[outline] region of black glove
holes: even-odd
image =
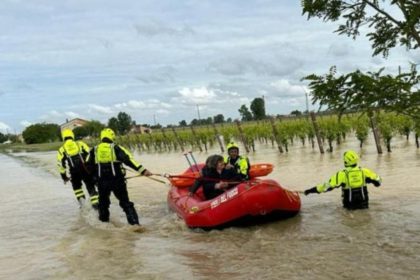
[[[317,188],[318,187],[314,187],[309,189],[308,189],[304,191],[304,194],[307,195],[311,193],[318,193]]]
[[[66,183],[70,180],[65,173],[62,173],[61,175],[62,179],[64,182],[65,183]]]
[[[366,183],[372,183],[375,187],[379,187],[381,184],[381,182],[379,181],[368,178],[366,178]]]

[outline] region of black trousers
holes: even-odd
[[[98,210],[99,214],[99,219],[104,222],[108,222],[110,214],[109,210],[110,202],[111,204],[110,197],[111,191],[119,201],[120,206],[126,214],[128,223],[132,225],[139,224],[138,216],[133,203],[129,200],[125,178],[123,177],[102,177],[98,179],[99,202],[99,206]]]
[[[95,183],[93,177],[89,174],[86,172],[82,170],[83,171],[76,171],[70,172],[72,186],[74,191],[78,190],[82,188],[82,182],[84,183],[88,192],[90,196],[91,197],[97,195],[98,193],[95,187]],[[82,197],[85,198],[84,194]]]
[[[368,191],[366,187],[361,187],[363,188],[351,189],[344,189],[342,192],[342,197],[343,207],[350,210],[363,209],[369,208],[369,196]],[[351,191],[351,195],[350,197],[350,193]],[[351,196],[351,201],[350,199]]]

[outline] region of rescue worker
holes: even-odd
[[[371,183],[378,188],[381,184],[381,178],[375,173],[367,168],[363,168],[358,165],[359,161],[359,157],[357,153],[351,150],[349,150],[344,153],[343,157],[345,169],[339,171],[330,178],[328,182],[321,184],[309,189],[305,190],[303,194],[307,195],[311,193],[322,193],[340,187],[342,188],[342,199],[343,207],[350,210],[357,209],[364,209],[369,207],[369,197],[367,187],[367,183]]]
[[[141,175],[148,176],[153,174],[140,164],[136,162],[130,152],[121,146],[114,143],[115,139],[115,133],[111,128],[106,128],[101,131],[100,135],[101,143],[94,147],[91,151],[88,158],[88,165],[93,171],[98,180],[99,202],[99,220],[103,222],[108,222],[110,214],[109,210],[110,202],[110,195],[112,191],[119,201],[120,206],[126,214],[127,220],[130,225],[139,225],[139,219],[134,205],[129,199],[126,183],[124,164],[139,172]]]
[[[230,142],[227,146],[228,156],[225,156],[224,161],[226,165],[224,168],[229,169],[233,168],[236,172],[236,173],[240,175],[243,180],[247,180],[249,179],[249,175],[250,163],[248,158],[244,156],[240,156],[239,153],[239,146],[234,142]]]
[[[93,208],[97,209],[98,205],[98,194],[95,188],[95,183],[93,178],[88,171],[85,163],[90,150],[88,145],[82,141],[75,141],[75,137],[73,131],[69,129],[64,129],[62,132],[62,139],[64,143],[59,149],[57,153],[57,163],[59,171],[64,183],[66,183],[70,180],[76,197],[80,205],[82,205],[85,199],[85,195],[82,186],[82,181],[83,181],[90,196],[90,201]],[[67,176],[66,169],[67,165],[69,168],[70,178]]]

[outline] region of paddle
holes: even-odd
[[[172,175],[165,173],[163,174],[154,174],[152,175],[159,176],[169,179],[172,178],[181,178],[198,180],[205,181],[222,182],[226,182],[230,184],[239,184],[248,181],[237,181],[221,179],[217,178],[203,177],[197,177],[182,175]]]
[[[157,179],[149,176],[144,176],[140,174],[136,175],[127,177],[124,178],[128,180],[129,179],[130,179],[138,177],[145,177],[151,180],[164,184],[166,184],[166,182],[162,180]],[[153,175],[155,175],[154,173]]]

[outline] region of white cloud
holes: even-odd
[[[49,112],[48,115],[52,117],[59,117],[63,116],[63,114],[55,110],[53,110]]]
[[[27,127],[31,125],[32,125],[32,123],[26,120],[22,120],[20,123],[20,125],[26,128]]]
[[[217,102],[216,95],[216,93],[211,89],[205,88],[207,87],[191,88],[185,87],[178,91],[179,95],[178,101],[184,104],[195,104],[202,105],[206,104],[215,103]]]
[[[80,114],[70,111],[68,112],[63,113],[68,117],[72,119],[76,118],[80,118],[81,117]]]
[[[341,57],[348,56],[350,53],[350,47],[348,44],[344,43],[339,43],[335,42],[330,45],[330,47],[327,53],[331,54],[336,57]]]
[[[0,123],[0,131],[2,131],[4,133],[10,132],[10,126],[5,123],[1,122]]]
[[[181,27],[177,27],[175,28],[171,26],[169,26],[159,22],[149,22],[145,23],[142,23],[134,25],[134,27],[138,35],[143,36],[152,37],[160,35],[179,36],[192,35],[195,33],[193,29],[189,26],[185,25]]]
[[[253,74],[259,76],[283,76],[294,72],[302,66],[302,62],[296,58],[283,56],[278,57],[274,55],[268,58],[251,58],[247,55],[245,56],[224,58],[218,61],[212,62],[209,65],[208,69],[213,72],[217,72],[226,76],[236,75]]]
[[[153,113],[169,115],[158,120],[163,124],[174,123],[181,119],[192,119],[198,103],[202,116],[216,112],[236,117],[238,107],[242,104],[248,104],[257,96],[266,95],[270,113],[288,112],[295,107],[291,102],[269,107],[282,99],[296,98],[294,102],[300,102],[304,92],[297,81],[302,77],[312,73],[323,74],[334,64],[341,71],[354,71],[356,67],[375,71],[380,67],[392,67],[394,74],[399,70],[395,65],[420,61],[417,50],[408,51],[402,48],[394,48],[387,59],[371,59],[372,51],[364,30],[356,40],[332,33],[338,23],[324,23],[316,19],[307,21],[306,17],[301,16],[301,7],[297,1],[227,1],[215,5],[211,0],[195,1],[186,0],[154,2],[150,1],[107,1],[107,5],[98,5],[99,1],[28,1],[9,0],[1,2],[0,24],[3,28],[0,38],[0,64],[9,70],[0,76],[0,112],[14,111],[1,120],[17,128],[21,119],[34,123],[38,121],[37,117],[44,114],[44,120],[58,122],[81,115],[103,121],[122,110],[129,112],[134,119],[153,122]],[[37,106],[22,106],[23,95],[27,104],[37,104]],[[104,104],[97,104],[98,100],[104,100]]]
[[[170,113],[170,111],[163,109],[158,109],[156,112],[156,113],[164,115],[169,115]]]
[[[52,110],[47,113],[41,116],[40,118],[42,121],[51,122],[56,122],[54,123],[61,122],[64,118],[64,114],[61,113],[55,110]]]
[[[111,107],[103,106],[95,104],[89,104],[88,107],[90,112],[94,112],[102,114],[109,115],[114,113]]]
[[[297,97],[301,97],[305,95],[305,91],[309,93],[309,91],[306,86],[301,85],[297,85],[291,84],[288,80],[282,79],[270,83],[270,86],[276,90],[276,92],[272,95],[280,97],[292,97],[290,98]]]
[[[139,110],[155,109],[164,108],[168,109],[174,107],[170,104],[157,99],[148,99],[144,101],[142,100],[129,100],[129,101],[117,104],[114,106],[118,109],[127,109],[136,110],[141,109]]]

